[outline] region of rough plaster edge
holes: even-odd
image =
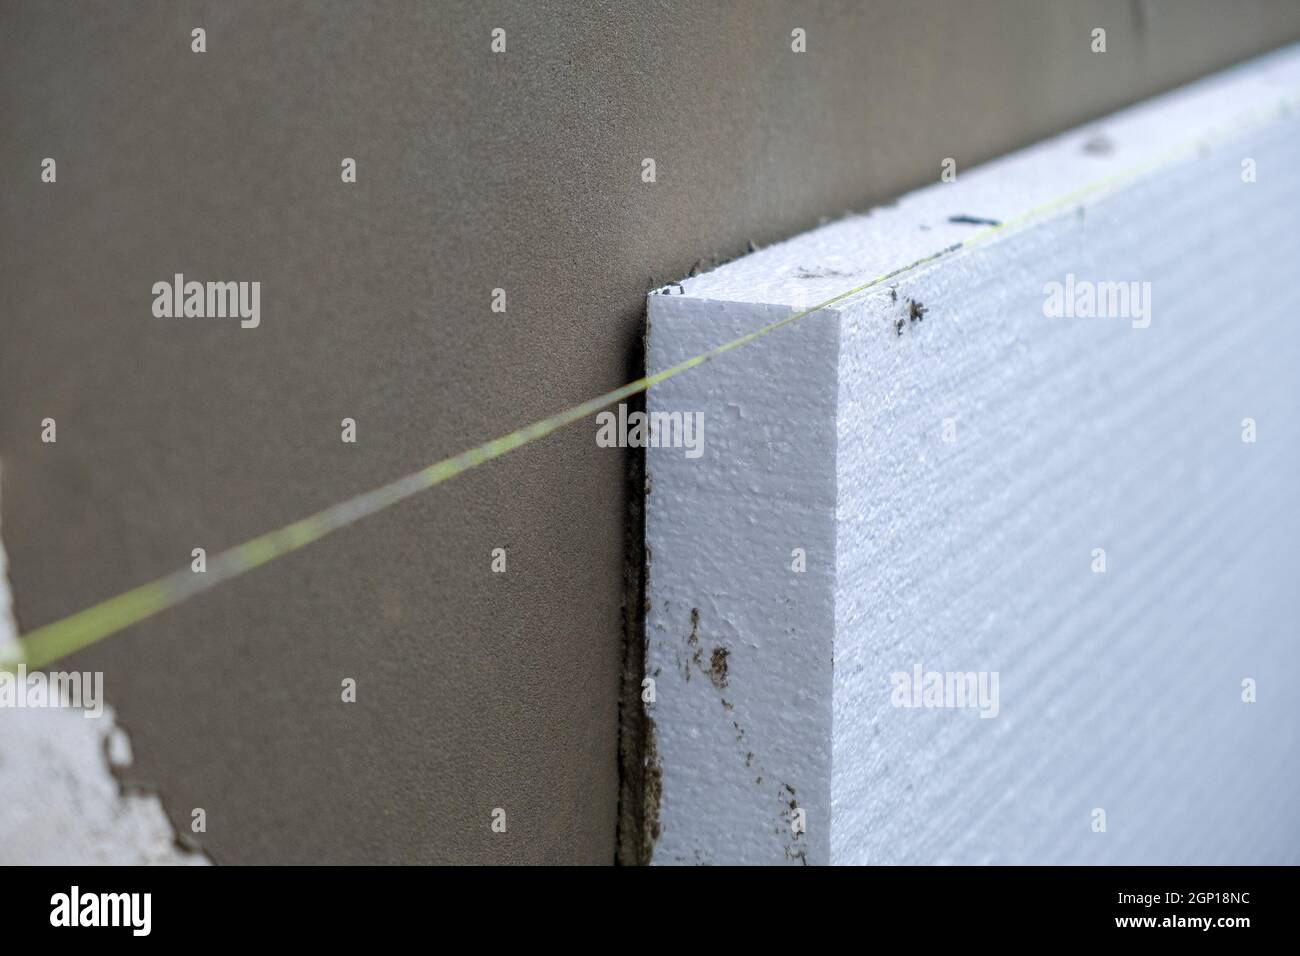
[[[20,652],[16,619],[14,614],[10,583],[8,573],[7,554],[3,545],[3,528],[0,524],[0,662],[18,659]],[[0,493],[3,485],[3,469],[0,465]],[[2,521],[2,512],[0,512],[0,521]]]
[[[210,862],[204,854],[184,849],[157,795],[125,790],[114,774],[132,763],[131,741],[125,730],[117,725],[112,707],[105,706],[101,716],[89,719],[81,708],[0,709],[0,865],[203,865]],[[18,651],[18,636],[3,540],[0,534],[0,655]]]
[[[645,616],[650,556],[645,540],[645,510],[648,482],[644,450],[634,448],[626,450],[626,524],[625,528],[623,665],[620,677],[618,756],[619,764],[619,796],[616,865],[648,865],[658,833],[658,808],[660,789],[660,770],[655,745],[655,728],[641,697],[646,670],[647,649],[645,633]],[[648,316],[643,316],[642,336],[638,339],[632,374],[644,376],[649,328]],[[630,399],[629,406],[644,411],[645,395]]]

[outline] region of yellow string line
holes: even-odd
[[[421,469],[393,482],[328,507],[312,515],[227,550],[209,560],[206,572],[197,573],[186,567],[73,614],[37,628],[20,637],[18,660],[0,660],[0,671],[13,671],[21,664],[33,669],[44,667],[68,655],[229,580],[301,548],[331,533],[548,435],[587,416],[849,298],[962,249],[972,247],[1008,229],[1030,222],[1085,197],[1136,179],[1251,126],[1291,112],[1292,100],[1284,98],[1273,108],[1252,111],[1221,130],[1177,146],[1158,159],[1105,178],[1030,209],[1020,215],[984,229],[964,240],[872,279],[814,305],[650,375],[638,379],[568,409]]]

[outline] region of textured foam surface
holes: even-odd
[[[908,196],[895,206],[833,224],[683,283],[685,293],[650,296],[650,369],[658,369],[957,242],[981,228],[950,217],[1009,219],[1199,139],[1205,148],[1075,201],[805,319],[651,390],[649,409],[705,412],[705,454],[695,461],[668,447],[648,451],[648,671],[658,682],[652,716],[661,789],[655,862],[1251,863],[1300,861],[1297,600],[1300,350],[1296,157],[1300,122],[1276,106],[1300,88],[1300,55],[1288,50]],[[927,672],[997,675],[996,714],[984,719],[972,708],[895,706],[893,674]],[[1047,283],[1149,282],[1149,313],[1094,317],[1045,315]],[[708,667],[725,648],[725,683]],[[807,571],[792,571],[794,548],[807,552]],[[1243,159],[1254,160],[1258,181],[1242,181]],[[1257,682],[1257,703],[1242,700],[1245,679]],[[1258,440],[1243,442],[1243,420],[1254,420]]]

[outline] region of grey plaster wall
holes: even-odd
[[[1300,36],[1300,5],[1275,2],[552,3],[227,3],[5,4],[0,9],[0,431],[5,539],[19,627],[35,627],[185,564],[194,546],[213,552],[614,386],[638,372],[644,291],[712,257],[727,257],[936,178],[944,156],[966,166]],[[135,747],[128,782],[157,792],[178,828],[203,806],[209,830],[187,837],[218,862],[611,862],[615,857],[619,795],[618,726],[628,499],[626,455],[595,447],[592,428],[573,427],[82,652],[74,666],[104,671],[108,697]],[[262,326],[154,320],[150,286],[174,275],[262,282]],[[341,678],[358,680],[358,703],[340,703]],[[339,442],[341,418],[357,419],[357,444]],[[490,573],[492,548],[508,549],[508,573]],[[358,182],[340,183],[341,158],[357,158]],[[58,443],[39,442],[43,417],[58,420]],[[40,182],[40,161],[58,159],[58,183]],[[1091,29],[1108,29],[1107,53],[1089,51]],[[190,52],[190,30],[207,29],[207,53]],[[807,30],[808,53],[790,52],[792,28]],[[507,30],[507,52],[489,52],[492,28]],[[495,287],[507,289],[508,313],[489,311]],[[492,808],[507,810],[507,833],[490,831]],[[640,182],[644,157],[656,159],[658,182]]]

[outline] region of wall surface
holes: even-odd
[[[625,381],[637,371],[645,289],[704,265],[934,180],[945,156],[965,167],[1300,35],[1300,7],[1279,3],[1024,3],[305,4],[275,3],[4,4],[0,9],[0,154],[10,175],[0,200],[0,455],[5,469],[4,524],[17,619],[25,631],[182,566],[194,548],[221,549]],[[204,806],[209,830],[196,839],[216,862],[612,861],[618,806],[617,712],[622,659],[627,457],[577,426],[107,640],[71,663],[104,671],[108,697],[135,745],[128,783],[157,792],[176,826]],[[151,285],[179,272],[196,279],[261,281],[261,327],[153,319]],[[1108,28],[1107,53],[1090,52],[1090,30]],[[341,158],[357,158],[357,183],[340,182]],[[509,551],[508,573],[490,573],[494,547]],[[340,703],[342,678],[358,680],[358,702]],[[39,442],[44,417],[58,420],[57,444]],[[42,158],[58,159],[57,183],[40,182]],[[358,422],[357,444],[339,442],[343,417]],[[190,30],[207,29],[207,53],[190,52]],[[506,53],[489,51],[492,28],[507,30]],[[490,311],[492,289],[507,289],[508,312]],[[507,833],[489,829],[494,807],[507,809]],[[793,28],[807,30],[808,52],[790,51]],[[657,182],[640,181],[645,157],[656,159]]]

